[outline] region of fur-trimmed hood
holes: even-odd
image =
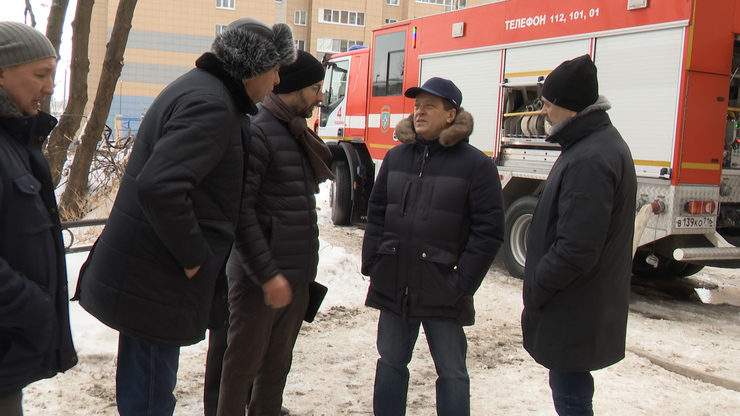
[[[473,115],[461,108],[452,124],[441,132],[439,138],[440,145],[447,147],[451,147],[464,140],[467,140],[474,128]],[[398,123],[395,129],[394,135],[400,142],[408,144],[416,142],[416,133],[413,124],[413,113]]]

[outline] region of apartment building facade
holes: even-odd
[[[157,94],[170,82],[193,67],[198,56],[209,49],[215,36],[231,22],[242,17],[253,17],[269,24],[286,23],[292,27],[297,48],[308,51],[321,59],[326,55],[345,51],[353,45],[368,45],[373,29],[384,24],[500,0],[183,0],[138,0],[124,58],[124,66],[116,88],[107,123],[117,138],[135,134],[142,117]],[[92,102],[100,75],[107,41],[113,26],[118,0],[99,0],[94,4],[90,41],[90,60],[89,95]]]

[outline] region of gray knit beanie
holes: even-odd
[[[12,67],[50,57],[57,58],[57,54],[53,46],[49,40],[44,34],[33,28],[22,23],[9,21],[2,21],[0,24],[0,68]]]
[[[212,51],[224,65],[224,69],[233,77],[238,80],[247,80],[264,73],[279,64],[284,65],[292,63],[296,58],[296,51],[290,27],[282,23],[275,24],[272,28],[260,21],[252,18],[244,18],[235,21],[228,25],[225,31],[218,35],[212,44]]]

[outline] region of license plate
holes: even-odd
[[[714,228],[715,222],[715,217],[676,217],[675,222],[676,228],[688,229],[699,228]]]

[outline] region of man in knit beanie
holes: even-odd
[[[41,32],[21,23],[2,21],[0,25],[0,283],[0,357],[0,416],[18,416],[22,414],[22,389],[30,383],[63,372],[75,365],[77,360],[71,337],[68,307],[67,278],[60,222],[48,165],[41,151],[42,144],[56,123],[56,119],[40,110],[41,102],[53,92],[53,79],[57,54],[51,43]]]
[[[246,407],[250,415],[277,415],[281,413],[282,394],[291,364],[293,347],[304,319],[310,321],[314,318],[306,315],[310,302],[316,306],[320,299],[309,294],[321,285],[315,283],[318,261],[318,233],[315,194],[320,182],[333,177],[327,165],[331,152],[319,137],[307,126],[306,121],[323,98],[324,69],[317,59],[307,52],[299,51],[296,62],[280,69],[281,82],[263,102],[258,113],[251,121],[252,140],[235,243],[228,264],[230,321],[218,409],[218,416],[242,416]]]
[[[119,332],[116,383],[116,402],[121,416],[150,414],[172,415],[175,407],[174,387],[176,383],[180,347],[196,343],[204,338],[206,328],[224,327],[227,319],[226,279],[224,271],[238,217],[244,173],[245,143],[249,142],[249,114],[257,114],[257,105],[279,82],[278,68],[296,60],[292,33],[286,24],[267,25],[254,19],[241,19],[232,23],[213,41],[212,50],[196,59],[196,67],[169,84],[152,103],[143,119],[115,202],[105,227],[81,271],[76,297],[84,308],[102,322]]]
[[[543,113],[551,124],[547,140],[560,144],[561,154],[550,171],[529,230],[523,291],[524,309],[522,316],[523,343],[525,348],[538,363],[549,369],[549,381],[556,411],[560,415],[593,415],[592,402],[594,383],[590,372],[616,363],[624,357],[632,258],[632,246],[635,210],[636,176],[630,150],[606,113],[611,106],[605,97],[598,95],[597,70],[590,56],[584,55],[562,63],[547,76],[542,89]]]

